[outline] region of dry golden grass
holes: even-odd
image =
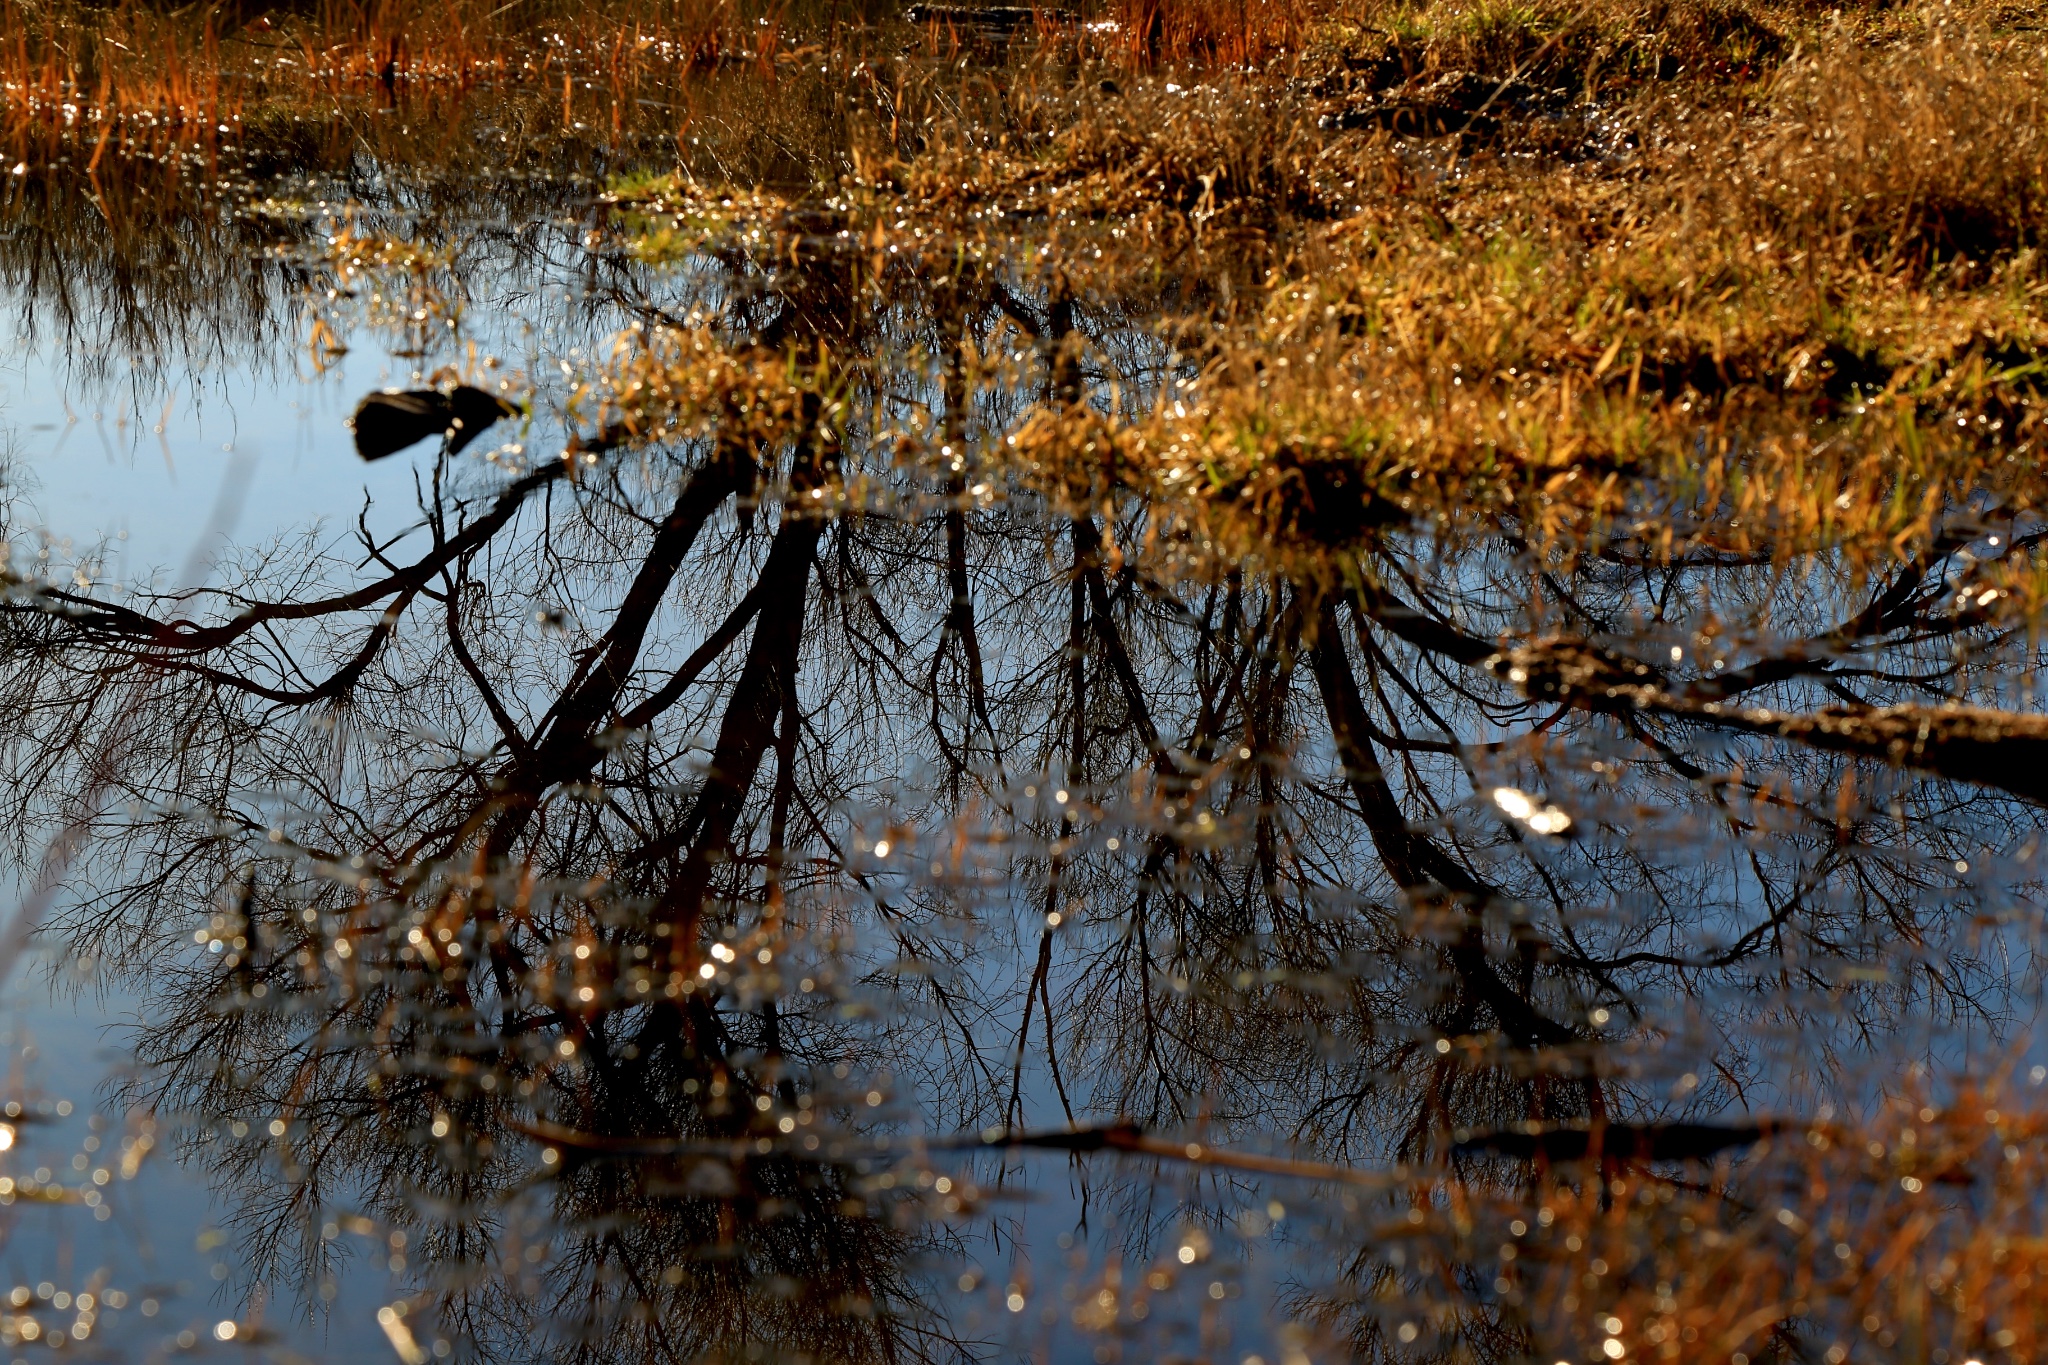
[[[707,5],[665,0],[628,0],[610,5],[492,4],[479,0],[429,4],[323,0],[315,6],[274,9],[252,4],[168,9],[132,0],[109,6],[0,0],[0,120],[62,126],[90,143],[97,161],[108,138],[130,137],[133,126],[167,127],[196,142],[243,136],[242,119],[327,108],[339,99],[524,86],[558,93],[564,126],[608,109],[614,121],[653,85],[671,87],[691,73],[737,67],[768,72],[801,60],[786,39],[787,7],[723,0]]]
[[[1329,572],[1330,555],[1389,524],[1427,519],[1445,536],[1515,533],[1567,550],[1617,535],[1668,553],[1692,544],[1781,558],[1828,547],[1868,566],[1911,552],[1971,497],[2022,513],[2048,500],[2037,471],[2048,281],[2034,237],[2047,172],[2037,39],[1950,17],[1888,13],[1881,24],[1830,20],[1812,49],[1752,86],[1666,86],[1608,108],[1588,155],[1527,154],[1512,128],[1484,142],[1404,139],[1384,128],[1346,129],[1327,63],[1318,78],[1218,73],[1188,87],[1172,77],[1016,85],[994,99],[876,141],[836,187],[747,197],[688,178],[621,185],[655,255],[757,233],[812,232],[820,214],[870,251],[873,277],[968,260],[1031,291],[1108,303],[1172,284],[1206,303],[1159,320],[1203,378],[1138,410],[1054,397],[989,452],[1082,506],[1135,489],[1157,499],[1162,545],[1289,560],[1297,575]]]
[[[1381,1273],[1384,1298],[1332,1308],[1360,1345],[1391,1344],[1404,1320],[1429,1332],[1418,1353],[1453,1357],[1450,1342],[1512,1342],[1585,1360],[1762,1361],[1784,1357],[1790,1326],[1829,1362],[1985,1358],[2036,1360],[2048,1345],[2048,1308],[2037,1289],[2048,1267],[2038,1210],[2048,1129],[2037,1089],[2023,1081],[1970,1087],[1943,1103],[1906,1088],[1852,1124],[1823,1120],[1785,1132],[1703,1185],[1629,1163],[1568,1162],[1542,1171],[1533,1189],[1493,1197],[1480,1179],[1417,1190],[1422,1217],[1389,1226],[1380,1247],[1406,1247],[1401,1274]],[[1496,1281],[1492,1294],[1442,1294],[1461,1265]]]

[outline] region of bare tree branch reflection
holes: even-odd
[[[927,1130],[1128,1124],[1097,1160],[1267,1139],[1321,1163],[1420,1171],[1502,1198],[1598,1148],[1590,1134],[1644,1135],[1640,1165],[1712,1157],[1702,1124],[1733,1101],[1795,1112],[1809,1099],[1759,1032],[1823,1068],[1926,1016],[2001,1018],[2013,980],[1986,966],[1961,906],[2031,893],[1963,879],[1984,846],[2038,835],[2037,721],[1998,703],[1995,672],[2029,649],[1944,588],[1970,527],[1874,584],[1714,556],[1660,562],[1620,548],[1548,563],[1511,526],[1448,549],[1423,527],[1375,526],[1315,582],[1249,563],[1184,574],[1145,552],[1160,509],[1129,487],[1068,501],[997,454],[1020,415],[1145,403],[1175,371],[1178,319],[1017,268],[965,267],[940,283],[839,250],[822,229],[767,281],[717,258],[617,285],[629,313],[601,411],[566,414],[558,457],[511,472],[443,458],[398,541],[360,536],[360,563],[311,541],[248,552],[223,588],[124,596],[17,575],[0,621],[10,827],[35,828],[122,706],[145,713],[64,937],[150,983],[139,1098],[195,1117],[186,1152],[230,1190],[267,1273],[290,1271],[314,1297],[341,1255],[326,1225],[355,1208],[397,1230],[444,1322],[474,1342],[566,1360],[682,1360],[759,1350],[849,1360],[949,1359],[977,1348],[929,1290],[950,1217],[983,1208],[879,1140]],[[1538,1336],[1482,1248],[1431,1262],[1459,1287],[1465,1346],[1480,1359],[1518,1359]],[[1421,1271],[1376,1243],[1349,1249],[1340,1291],[1303,1297],[1366,1354],[1403,1352],[1363,1304]],[[1231,1170],[1289,1171],[1291,1158],[1239,1156]],[[1363,494],[1320,515],[1368,525]],[[1892,698],[1983,694],[1974,710]]]

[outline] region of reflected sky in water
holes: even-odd
[[[9,485],[32,506],[35,522],[80,552],[105,542],[114,552],[107,570],[123,582],[179,568],[201,543],[207,526],[232,515],[232,536],[252,544],[318,524],[351,524],[362,507],[405,503],[411,491],[415,459],[367,467],[354,459],[346,420],[364,391],[414,382],[410,363],[372,354],[342,356],[325,374],[310,378],[236,368],[195,375],[171,398],[156,375],[120,374],[80,383],[63,355],[10,338],[0,382],[12,447]]]
[[[1129,489],[1077,501],[1004,452],[1032,413],[1070,423],[1198,390],[1174,346],[1200,289],[1097,295],[1010,262],[875,266],[814,223],[781,256],[723,242],[664,269],[635,262],[587,191],[480,222],[396,326],[363,300],[395,277],[327,256],[336,220],[308,211],[235,329],[118,357],[53,324],[41,285],[10,284],[0,406],[17,577],[0,653],[18,870],[84,807],[89,828],[9,1017],[20,1095],[0,1271],[81,1355],[251,1351],[270,1360],[1311,1360],[1607,1350],[1623,1327],[1712,1310],[1717,1242],[1795,1236],[1779,1260],[1839,1272],[1851,1218],[1900,1218],[1932,1183],[2023,1225],[1994,1111],[2038,1109],[2040,805],[1929,721],[1910,755],[1860,731],[1781,724],[1838,702],[2030,701],[2037,645],[1950,612],[1977,525],[1887,581],[1721,560],[1539,559],[1508,525],[1464,539],[1391,523],[1332,548],[1326,577],[1159,554],[1171,510]],[[366,391],[426,384],[444,362],[531,403],[468,453],[357,461],[343,420]],[[1866,668],[1778,668],[1816,639]],[[378,203],[392,238],[444,222]],[[203,592],[176,587],[197,546],[214,562]],[[312,318],[345,332],[346,355],[316,352]]]

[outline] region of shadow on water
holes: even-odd
[[[347,138],[264,163],[265,210],[124,228],[108,186],[50,178],[11,191],[0,276],[44,343],[251,368],[382,334],[425,384],[438,364],[520,407],[463,451],[418,447],[417,499],[401,535],[243,543],[203,589],[110,591],[17,564],[0,630],[6,814],[22,853],[96,791],[69,897],[41,931],[139,1001],[116,1105],[151,1120],[221,1198],[251,1286],[315,1311],[371,1253],[403,1282],[376,1329],[397,1359],[692,1360],[1813,1358],[1851,1337],[1927,1360],[2036,1329],[2015,1238],[2037,1223],[2041,1170],[2036,947],[2044,735],[2025,714],[2036,643],[1957,594],[1974,564],[2038,526],[1961,516],[1916,557],[1877,573],[1702,549],[1663,557],[1623,537],[1568,555],[1506,515],[1449,534],[1334,484],[1307,493],[1312,558],[1220,556],[1169,498],[1010,453],[1024,427],[1195,401],[1207,375],[1193,338],[1243,289],[1247,266],[1196,259],[1111,291],[1031,255],[873,246],[835,201],[762,233],[731,198],[650,227],[593,187],[630,167],[570,165],[525,181],[415,183]],[[1888,1254],[1926,1287],[1885,1300],[1865,1276]],[[17,1173],[6,1198],[74,1197]]]

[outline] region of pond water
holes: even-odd
[[[1987,1224],[2038,1212],[2034,1146],[1971,1144],[1985,1104],[2031,1115],[2044,1073],[2038,778],[1713,711],[1943,700],[2038,710],[2032,640],[1948,611],[1974,565],[2032,527],[1961,521],[1937,554],[1872,580],[1835,565],[1609,553],[1548,562],[1507,527],[1387,526],[1329,579],[1147,551],[1171,513],[1130,492],[1080,506],[1004,455],[1007,438],[1061,396],[1108,414],[1196,396],[1203,378],[1175,349],[1200,287],[1077,293],[1018,263],[864,273],[827,223],[786,257],[726,241],[645,260],[596,189],[626,166],[568,154],[546,174],[465,194],[387,166],[295,166],[118,232],[81,231],[58,175],[0,201],[0,429],[14,582],[0,638],[10,914],[35,947],[11,964],[0,1293],[16,1285],[9,1347],[125,1360],[246,1353],[275,1360],[1037,1360],[1614,1359],[1708,1327],[1719,1277],[1783,1276],[1790,1326],[1715,1357],[1809,1359],[1844,1330],[1959,1363],[1989,1318],[1863,1326],[1862,1274],[1931,1183]],[[431,440],[366,464],[346,420],[367,393],[452,383],[442,367],[521,406],[460,453]],[[1560,632],[1656,669],[1656,705],[1571,706]],[[383,242],[434,243],[417,270]]]

